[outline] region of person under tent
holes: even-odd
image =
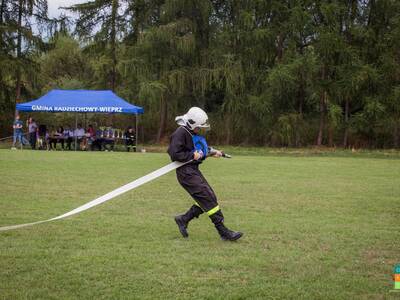
[[[111,127],[110,127],[104,130],[104,137],[102,141],[103,142],[102,144],[104,151],[114,151],[115,141],[115,132],[113,128]]]
[[[90,124],[87,129],[85,135],[85,139],[83,145],[83,149],[86,150],[90,148],[91,149],[92,149],[92,145],[96,135],[95,131],[92,125]]]
[[[37,135],[38,127],[35,121],[32,117],[29,117],[28,122],[29,144],[30,143],[32,150],[34,150],[36,149]]]
[[[127,152],[129,152],[132,148],[135,153],[136,151],[136,134],[133,128],[134,127],[129,126],[125,132],[124,137],[125,135],[125,144]]]
[[[90,148],[93,152],[96,148],[99,152],[100,151],[102,150],[103,138],[103,131],[101,129],[97,129],[93,138],[93,140],[90,146]]]
[[[57,139],[56,135],[57,132],[54,126],[50,126],[49,131],[46,136],[47,146],[47,150],[56,150],[57,143]]]
[[[70,129],[71,128],[67,125],[63,133],[64,140],[66,143],[66,148],[69,150],[71,150],[71,145],[73,140],[74,132]]]
[[[83,129],[81,124],[78,124],[77,128],[74,131],[74,139],[76,139],[76,143],[75,147],[81,149],[81,147],[85,137],[85,130]]]
[[[38,148],[42,150],[47,148],[47,137],[46,139],[47,131],[47,126],[44,124],[40,124],[38,128],[38,136],[37,140]]]

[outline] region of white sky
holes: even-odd
[[[59,7],[67,7],[75,4],[82,3],[87,1],[89,0],[48,0],[48,9],[49,17],[52,18],[59,17],[62,12],[66,13],[66,11],[64,10],[59,9]]]

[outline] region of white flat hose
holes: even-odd
[[[114,198],[126,192],[136,188],[140,186],[172,171],[190,162],[190,161],[186,162],[173,162],[140,178],[137,179],[114,190],[87,203],[66,213],[50,219],[46,220],[39,221],[31,223],[22,224],[0,227],[0,231],[6,231],[20,228],[61,219],[74,215],[89,209]]]

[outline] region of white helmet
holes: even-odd
[[[185,115],[176,117],[175,120],[176,121],[178,125],[185,126],[189,127],[192,130],[196,128],[202,128],[209,129],[210,127],[207,114],[200,108],[196,107],[193,107],[189,109],[189,110]]]

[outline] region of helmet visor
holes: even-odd
[[[210,125],[207,120],[206,122],[200,125],[199,127],[204,128],[210,128]]]
[[[198,127],[206,131],[210,130],[210,125],[207,119],[204,123],[197,126],[195,127]]]

